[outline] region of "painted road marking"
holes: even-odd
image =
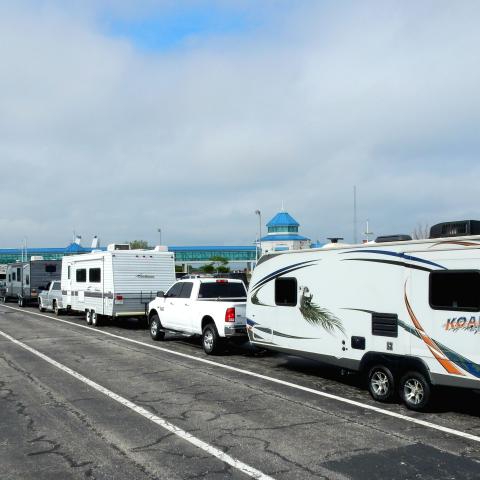
[[[184,430],[163,419],[123,397],[117,394],[53,359],[33,348],[23,343],[0,330],[0,335],[33,354],[41,358],[47,362],[98,391],[156,424],[170,432],[187,441],[197,447],[255,479],[264,480],[273,480],[273,478],[229,455],[217,448],[203,441]]]
[[[232,371],[271,382],[316,395],[334,400],[385,415],[453,435],[480,443],[480,437],[469,433],[446,427],[430,422],[387,410],[385,409],[314,389],[257,373],[190,355],[125,337],[101,330],[95,329],[85,325],[80,325],[72,322],[36,312],[25,311],[11,306],[3,305],[1,306],[27,314],[37,315],[80,328],[84,328],[92,332],[99,333],[128,342],[154,349],[198,362]]]

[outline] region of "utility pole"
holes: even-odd
[[[256,211],[255,209],[255,214],[258,215],[259,219],[259,233],[258,242],[259,246],[258,248],[260,252],[260,254],[259,256],[257,251],[256,258],[257,262],[260,255],[261,256],[262,252],[261,241],[262,234],[261,227],[262,224],[261,219],[261,212],[258,208]]]
[[[157,230],[159,234],[159,245],[162,245],[162,232],[161,228],[158,228]]]
[[[353,238],[355,245],[358,241],[357,236],[357,206],[356,185],[354,185],[353,190]]]

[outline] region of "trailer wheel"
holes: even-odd
[[[407,408],[418,411],[422,410],[426,407],[430,400],[431,394],[431,387],[425,376],[419,372],[411,371],[404,375],[401,379],[399,389],[401,397]]]
[[[87,310],[85,315],[86,321],[87,324],[90,325],[92,324],[92,315],[91,311]]]
[[[150,323],[150,335],[153,340],[163,340],[165,336],[165,332],[162,329],[161,323],[159,317],[155,314],[151,316]]]
[[[38,300],[38,305],[40,312],[45,312],[46,310],[43,306],[41,299]]]
[[[91,322],[92,326],[96,327],[100,326],[100,320],[99,316],[96,311],[91,311]]]
[[[24,306],[24,301],[23,297],[18,297],[18,306],[23,308]]]
[[[394,377],[391,371],[388,367],[381,365],[376,365],[370,369],[368,376],[368,388],[371,395],[376,401],[387,402],[391,400],[395,392],[395,382]]]
[[[206,354],[211,355],[217,355],[223,351],[223,342],[219,335],[215,326],[213,323],[208,323],[204,328],[202,334],[202,345],[204,350]]]

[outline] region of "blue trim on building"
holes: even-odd
[[[310,239],[304,236],[297,234],[270,234],[272,235],[267,235],[261,238],[261,241],[309,241]]]

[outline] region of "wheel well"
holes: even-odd
[[[429,369],[423,360],[419,358],[407,356],[389,354],[377,352],[367,352],[361,360],[360,369],[361,373],[368,373],[369,369],[375,365],[383,365],[389,368],[396,377],[400,377],[408,371],[413,370],[423,374],[431,383],[431,378]]]
[[[201,324],[202,332],[206,325],[210,323],[215,324],[215,323],[212,317],[207,315],[203,317]]]

